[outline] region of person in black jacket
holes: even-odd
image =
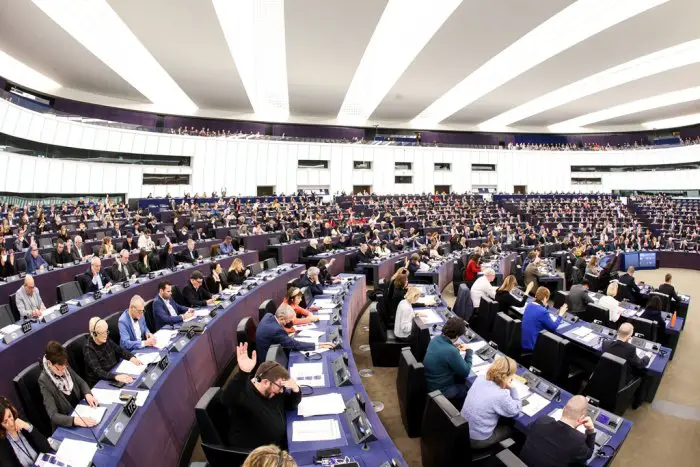
[[[133,267],[129,262],[129,252],[126,250],[121,250],[120,255],[112,266],[111,274],[114,281],[120,283],[128,280],[131,278],[136,276],[136,271]]]
[[[574,464],[585,464],[586,460],[592,455],[595,445],[595,429],[593,421],[587,414],[588,403],[584,396],[578,395],[572,397],[563,408],[561,417],[558,421],[548,416],[542,416],[531,427],[524,445],[519,456],[521,460],[529,466],[536,467],[559,467]],[[577,428],[583,424],[585,430],[585,434],[580,433]]]
[[[634,278],[635,269],[633,266],[629,266],[626,273],[618,277],[618,281],[626,286],[630,294],[630,298],[636,299],[640,295],[640,290]]]
[[[605,341],[602,346],[602,351],[619,357],[627,361],[632,370],[628,374],[628,381],[632,379],[636,374],[639,375],[646,367],[650,360],[650,356],[639,357],[636,352],[637,348],[629,342],[634,332],[634,326],[630,323],[623,323],[618,330],[617,339],[613,341]]]
[[[319,276],[320,270],[316,267],[310,267],[305,274],[299,279],[298,288],[308,287],[311,292],[313,296],[323,295],[323,287],[319,280]]]
[[[52,266],[56,266],[60,264],[65,264],[73,262],[71,257],[67,250],[66,251],[64,240],[57,240],[55,249],[51,251],[50,263]]]
[[[323,285],[330,285],[340,283],[340,279],[332,275],[328,268],[336,260],[333,257],[330,261],[326,259],[321,259],[317,265],[319,272],[319,282]]]
[[[305,247],[303,255],[306,257],[314,256],[320,253],[321,252],[319,248],[318,247],[318,243],[317,239],[314,238],[309,241],[309,245]]]
[[[173,252],[173,248],[172,243],[168,242],[159,253],[159,263],[162,268],[170,269],[174,268],[177,264],[177,259]]]
[[[524,306],[527,300],[527,296],[530,292],[534,284],[535,283],[530,282],[524,294],[517,294],[517,280],[513,274],[506,277],[502,285],[497,289],[495,298],[499,305],[499,311],[508,314],[511,307],[520,307]]]
[[[195,248],[195,242],[191,239],[187,239],[187,248],[180,253],[178,258],[179,262],[188,263],[194,264],[199,258],[199,252]]]
[[[677,311],[677,307],[681,300],[678,296],[673,285],[671,283],[672,279],[672,275],[668,272],[665,276],[665,282],[659,286],[658,291],[661,293],[666,294],[669,298],[669,304],[671,312]]]
[[[111,282],[105,273],[101,271],[101,260],[97,257],[92,257],[90,269],[82,275],[78,277],[83,293],[92,293],[107,287],[111,286]]]
[[[206,286],[208,291],[213,294],[218,294],[228,287],[228,283],[226,275],[223,270],[223,269],[219,263],[210,263],[210,275],[206,279]]]
[[[13,250],[10,250],[9,255],[4,247],[0,247],[0,277],[6,277],[11,276],[16,274],[17,269],[15,266],[15,254]]]
[[[370,263],[374,256],[369,247],[366,243],[361,243],[359,251],[356,256],[357,263]]]
[[[665,344],[666,330],[666,323],[661,313],[663,306],[662,300],[659,296],[653,295],[649,300],[644,311],[643,312],[640,317],[657,323],[657,341],[663,345]]]
[[[122,244],[121,248],[122,250],[133,251],[137,249],[138,249],[137,243],[134,239],[133,234],[132,232],[128,232],[124,241]]]
[[[234,285],[241,285],[247,278],[250,274],[250,270],[244,266],[243,261],[239,258],[234,258],[234,259],[229,268],[227,274],[227,280],[229,284]]]
[[[191,274],[189,283],[183,288],[182,293],[186,306],[194,308],[198,307],[202,307],[213,304],[215,300],[213,299],[211,294],[203,287],[204,277],[200,271],[196,270]]]
[[[0,397],[0,465],[10,467],[28,467],[33,466],[36,459],[40,453],[49,453],[54,452],[45,436],[30,424],[19,418],[17,410],[11,402],[4,397]]]

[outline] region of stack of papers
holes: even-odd
[[[75,440],[67,438],[63,440],[57,452],[55,457],[59,460],[73,467],[88,467],[91,463],[94,456],[97,450],[97,444],[88,442]]]
[[[335,419],[326,419],[322,420],[294,421],[292,425],[292,442],[319,441],[338,439],[341,437],[339,422]]]
[[[466,346],[474,352],[476,352],[482,348],[487,345],[487,342],[482,340],[477,342],[467,343]]]
[[[155,347],[159,349],[165,348],[175,337],[179,332],[176,330],[161,329],[155,333],[153,337],[156,337],[156,343]]]
[[[323,291],[324,294],[331,295],[335,295],[340,293],[342,289],[340,288],[324,288]]]
[[[138,365],[126,360],[122,360],[120,364],[116,368],[113,373],[120,374],[125,374],[135,376],[137,376],[144,372],[146,368],[146,364]]]
[[[192,319],[194,319],[194,317],[208,317],[211,312],[211,310],[207,308],[200,308],[195,310],[195,313]],[[187,320],[183,319],[183,322],[186,322],[190,320]]]
[[[294,326],[296,330],[315,329],[317,328],[316,324],[312,323],[308,323],[306,324],[298,324]]]
[[[579,338],[583,338],[587,336],[588,334],[592,333],[592,330],[586,327],[580,327],[570,332],[572,335],[577,337]]]
[[[325,387],[325,379],[322,361],[317,363],[300,363],[292,365],[290,369],[290,376],[296,380],[298,384],[301,384],[313,387]]]
[[[116,389],[109,389],[95,388],[91,390],[93,395],[101,405],[121,404],[125,404],[125,401],[120,400],[119,397],[122,390]],[[140,407],[143,406],[149,394],[149,390],[133,390],[136,394],[137,392],[136,405]],[[130,388],[129,391],[132,391]]]
[[[298,406],[298,413],[300,416],[307,417],[322,415],[333,415],[343,413],[345,409],[345,405],[341,393],[331,393],[323,395],[307,397],[304,397]]]
[[[517,398],[521,400],[528,396],[531,392],[529,388],[523,383],[515,379],[511,380],[511,388],[513,388],[517,394]]]
[[[526,415],[532,417],[544,408],[550,404],[550,401],[536,393],[531,393],[527,398],[522,401],[523,405],[521,411]]]
[[[84,419],[91,418],[99,424],[103,417],[106,411],[106,407],[101,407],[99,406],[94,408],[87,405],[82,405],[78,404],[75,408],[71,416],[78,416]]]
[[[314,342],[318,342],[319,337],[325,335],[325,332],[311,329],[303,329],[297,333],[296,338],[310,339]]]
[[[141,361],[145,365],[158,362],[162,358],[160,354],[156,352],[150,352],[146,353],[138,353],[134,356]]]
[[[434,310],[430,309],[425,309],[420,311],[421,315],[420,318],[424,324],[433,324],[442,323],[443,320],[440,317]]]
[[[435,295],[426,295],[421,298],[420,297],[420,302],[426,305],[427,306],[433,306],[437,304],[437,296]]]
[[[334,303],[332,299],[315,299],[313,303],[314,306],[317,306],[323,309],[332,309],[336,307],[337,305],[338,304]]]
[[[10,324],[0,329],[0,334],[4,335],[8,335],[21,329],[20,325],[16,324]]]

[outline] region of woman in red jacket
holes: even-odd
[[[296,325],[306,324],[318,321],[318,317],[313,315],[311,312],[320,309],[317,307],[310,306],[308,310],[303,308],[299,305],[302,299],[302,293],[300,289],[296,287],[290,287],[287,292],[283,304],[286,304],[293,308],[297,317],[293,320],[293,324]]]
[[[480,271],[479,260],[480,256],[476,254],[471,257],[465,270],[464,276],[464,280],[468,282],[472,282],[476,280],[477,276]]]

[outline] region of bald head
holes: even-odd
[[[562,419],[563,421],[565,419],[571,422],[577,422],[581,419],[587,415],[588,403],[585,397],[580,395],[576,395],[571,398],[563,408]]]
[[[623,341],[627,341],[632,335],[634,331],[633,325],[630,323],[624,323],[619,327],[618,332],[618,339]]]

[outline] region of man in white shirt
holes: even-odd
[[[494,299],[497,288],[496,286],[492,286],[491,284],[495,279],[496,275],[494,269],[487,268],[479,278],[473,284],[470,291],[471,298],[474,308],[477,309],[480,305],[481,297],[486,296]]]
[[[131,300],[128,309],[122,313],[118,321],[118,325],[120,337],[120,347],[130,351],[146,347],[150,347],[156,345],[156,339],[148,330],[144,315],[145,301],[138,295],[134,295]]]

